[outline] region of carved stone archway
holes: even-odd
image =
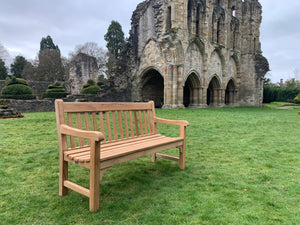
[[[207,105],[210,106],[214,107],[217,106],[223,102],[221,102],[222,97],[221,86],[219,80],[215,75],[211,80],[207,89]]]
[[[228,82],[225,92],[225,105],[230,106],[234,106],[234,105],[236,102],[236,88],[233,80],[232,79]]]
[[[147,71],[142,75],[141,83],[142,91],[141,89],[142,99],[144,101],[148,101],[153,100],[155,103],[155,107],[160,108],[163,106],[164,102],[164,79],[162,75],[156,70],[155,69],[151,69]]]
[[[200,91],[202,90],[200,87],[200,81],[197,75],[193,72],[188,77],[185,83],[184,90],[184,103],[183,103],[185,107],[199,107],[200,103],[201,105],[201,101],[200,99],[202,95],[201,95]]]

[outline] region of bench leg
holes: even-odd
[[[153,163],[157,162],[157,158],[156,153],[153,153],[152,156],[152,161]]]
[[[179,167],[180,169],[184,169],[185,167],[185,145],[184,145],[180,147],[179,148]]]
[[[59,195],[62,196],[67,195],[68,193],[68,187],[67,189],[64,185],[64,181],[68,180],[68,162],[67,162],[62,159],[60,159],[59,166]]]
[[[91,159],[90,166],[91,164],[90,171],[90,189],[89,206],[89,210],[95,212],[99,209],[100,186],[100,150],[99,152],[100,146],[100,142],[95,142],[97,143],[92,143],[91,149],[97,149],[95,150],[91,150]]]

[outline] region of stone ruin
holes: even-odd
[[[97,61],[95,57],[90,56],[83,53],[79,53],[79,54],[75,56],[71,63],[71,64],[69,72],[69,78],[67,82],[65,82],[65,85],[70,93],[73,94],[80,94],[80,90],[82,89],[84,84],[90,79],[91,79],[97,82],[98,78],[98,70]]]
[[[172,108],[195,107],[193,108],[232,106],[262,106],[263,96],[263,77],[269,69],[268,61],[262,55],[260,40],[260,26],[262,19],[262,7],[258,0],[146,0],[138,5],[132,16],[132,24],[129,41],[123,55],[120,65],[128,65],[123,69],[124,73],[115,76],[124,90],[124,85],[132,91],[132,101],[142,101],[155,100],[157,107]]]

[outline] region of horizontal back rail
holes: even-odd
[[[152,106],[150,102],[146,103],[119,103],[93,102],[64,102],[63,105],[63,109],[65,113],[70,112],[74,112],[72,113],[79,112],[77,113],[84,112],[96,112],[115,111],[124,111],[145,110],[152,110]]]

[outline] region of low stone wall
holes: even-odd
[[[8,108],[9,109],[22,113],[35,112],[41,112],[54,111],[54,99],[38,100],[28,100],[0,99],[0,100],[1,105],[6,105]]]
[[[64,101],[69,102],[81,101],[94,102],[131,102],[131,91],[129,90],[124,91],[107,93],[106,93],[98,95],[80,94],[76,95],[71,95],[66,98],[63,99]]]
[[[36,112],[43,112],[52,111],[56,110],[54,105],[55,99],[33,100],[24,100],[4,99],[0,99],[0,105],[6,105],[8,109],[16,111],[21,113]],[[121,92],[116,92],[107,94],[97,95],[71,95],[66,98],[63,99],[64,101],[69,102],[81,101],[98,102],[130,102],[131,100],[131,92],[129,91],[123,91]]]

